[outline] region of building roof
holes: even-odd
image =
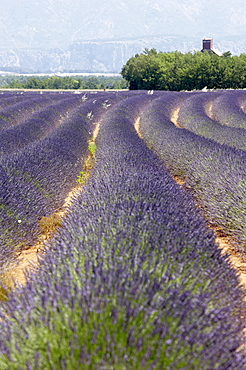
[[[223,55],[220,51],[213,47],[213,39],[211,38],[205,38],[203,39],[203,43],[202,47],[203,47],[201,51],[204,52],[204,51],[211,52],[219,56],[222,56]]]
[[[211,48],[211,51],[215,54],[219,56],[223,56],[223,55],[219,50],[215,48]]]

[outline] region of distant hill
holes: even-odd
[[[92,0],[88,1],[80,0],[6,0],[1,4],[0,25],[0,69],[5,69],[33,71],[65,71],[119,72],[123,64],[133,55],[140,52],[146,47],[164,51],[178,50],[185,52],[201,49],[201,41],[203,37],[213,37],[215,46],[223,52],[229,50],[234,54],[246,53],[246,12],[245,3],[241,0],[179,0]]]

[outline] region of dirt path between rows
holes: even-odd
[[[79,185],[71,190],[64,201],[64,203],[60,210],[51,215],[47,217],[44,217],[40,220],[39,225],[42,233],[37,244],[25,250],[18,254],[14,263],[8,267],[8,272],[4,275],[3,280],[4,285],[8,286],[8,290],[13,290],[17,286],[26,285],[27,275],[30,271],[34,271],[38,270],[39,264],[39,259],[44,253],[44,246],[46,241],[53,236],[61,225],[63,219],[68,211],[72,201],[75,198],[83,191],[83,186]],[[99,132],[100,128],[100,123],[101,122],[97,123],[93,132],[92,139],[89,141],[91,142],[95,140]],[[85,163],[89,160],[91,164],[91,154],[85,161]]]
[[[246,290],[246,253],[242,247],[241,249],[234,240],[230,237],[225,235],[225,233],[219,227],[211,226],[210,226],[213,230],[216,237],[216,242],[221,250],[222,255],[223,254],[227,254],[229,258],[229,261],[233,269],[236,270],[240,284],[244,290],[245,288]]]
[[[41,237],[39,243],[27,250],[25,250],[18,256],[16,261],[17,263],[16,267],[10,268],[11,273],[9,273],[8,280],[11,281],[11,288],[15,285],[13,284],[22,285],[26,283],[26,270],[36,269],[38,265],[38,259],[39,255],[42,255],[45,241],[51,236],[50,232],[43,227],[44,229]],[[246,290],[246,253],[243,251],[236,248],[234,242],[228,237],[217,227],[212,227],[215,234],[217,243],[223,254],[228,254],[231,265],[237,271],[240,282]],[[72,199],[77,196],[84,189],[79,185],[70,192],[65,200],[61,211],[55,213],[52,217],[58,220],[57,224],[59,224],[64,217],[69,208]],[[178,108],[172,113],[171,120],[177,127],[181,127],[178,123],[178,115],[180,108]],[[138,117],[134,126],[140,138],[144,139],[140,131],[140,117]],[[96,138],[100,129],[100,124],[97,124],[93,133],[94,140]],[[183,181],[176,177],[173,179],[181,186],[185,185]]]
[[[138,117],[136,121],[135,122],[134,127],[137,132],[138,136],[142,139],[143,139],[143,137],[140,131],[140,118],[142,117]]]
[[[67,212],[71,203],[72,199],[76,197],[82,191],[82,187],[77,187],[72,189],[65,200],[61,211],[56,212],[48,217],[43,217],[40,221],[40,228],[42,231],[42,233],[37,244],[27,249],[22,251],[17,257],[12,268],[10,266],[6,282],[8,286],[11,290],[15,288],[15,286],[26,285],[26,277],[28,272],[37,270],[39,265],[39,259],[44,253],[44,246],[46,241],[55,234],[56,230],[61,226],[62,220]]]
[[[41,237],[41,241],[36,245],[22,252],[17,259],[17,266],[12,269],[9,278],[7,279],[12,280],[12,287],[16,284],[21,285],[26,283],[26,269],[36,269],[38,265],[38,256],[43,253],[44,242],[50,237],[49,231],[44,231]],[[213,230],[216,237],[216,242],[221,250],[222,254],[228,254],[231,265],[236,271],[241,285],[246,289],[246,252],[240,249],[235,247],[235,244],[232,239],[225,235],[219,227],[214,226],[210,226]],[[80,186],[73,189],[68,195],[62,208],[63,210],[55,213],[55,218],[62,220],[64,217],[68,209],[72,199],[77,196],[82,191],[82,187]],[[140,130],[140,118],[139,116],[135,123],[135,128],[140,138],[143,139]],[[177,124],[179,108],[172,114],[172,121]],[[101,127],[98,123],[93,133],[93,137],[96,138]],[[185,186],[184,182],[176,177],[173,179],[181,186]]]
[[[205,105],[204,110],[205,108],[205,112],[210,119],[214,120],[212,112],[213,103],[212,101],[210,102],[209,103]]]
[[[38,264],[38,258],[43,252],[45,242],[52,234],[49,230],[45,230],[43,226],[43,233],[38,244],[22,252],[17,259],[17,266],[11,270],[9,278],[12,282],[12,288],[14,284],[21,285],[25,284],[26,280],[26,271],[32,269],[37,269]],[[218,246],[221,250],[221,254],[228,254],[231,266],[235,269],[238,275],[239,281],[243,288],[246,289],[246,253],[242,248],[236,247],[236,243],[224,233],[222,229],[217,226],[210,226],[214,232]],[[61,211],[55,213],[52,218],[58,220],[57,224],[58,226],[68,210],[72,200],[82,192],[84,187],[78,186],[70,192],[65,200]],[[171,120],[177,127],[181,127],[178,123],[178,115],[180,108],[178,108],[172,113]],[[134,126],[140,138],[144,139],[140,131],[140,117],[137,118]],[[100,129],[100,124],[97,124],[93,133],[93,138],[96,138]],[[175,176],[174,179],[180,186],[185,186],[185,182]]]
[[[237,275],[240,287],[244,290],[246,289],[246,251],[242,247],[238,246],[232,238],[228,237],[224,231],[219,227],[214,225],[208,224],[209,228],[213,230],[215,236],[215,240],[220,250],[222,255],[227,255],[231,267],[233,268]],[[177,128],[182,128],[178,122],[178,117],[180,108],[173,111],[170,120],[174,123]],[[140,138],[143,139],[140,128],[140,116],[136,121],[134,126]],[[173,178],[178,185],[185,188],[185,182],[176,176],[173,176]],[[246,351],[246,344],[244,342],[237,351]],[[246,327],[245,327],[242,334],[246,337]],[[242,319],[245,319],[246,314],[244,312],[242,315]],[[212,103],[209,108],[211,113],[212,107]]]
[[[239,282],[243,289],[246,289],[246,251],[242,247],[238,246],[236,242],[233,239],[226,235],[226,231],[223,231],[219,226],[215,226],[210,224],[208,224],[213,231],[215,236],[215,240],[218,245],[218,247],[223,255],[227,254],[228,256],[231,267],[235,270],[238,276]],[[173,111],[170,119],[177,127],[182,128],[178,122],[178,116],[180,108],[179,107]],[[134,126],[140,138],[143,139],[143,135],[141,134],[140,125],[140,117],[138,117],[136,121]],[[185,187],[185,182],[176,176],[173,176],[174,179],[180,186]],[[212,110],[212,103],[210,106]]]
[[[17,258],[16,265],[9,269],[9,273],[7,279],[10,289],[14,289],[15,286],[25,285],[26,281],[26,277],[28,272],[37,270],[39,266],[39,258],[44,252],[44,244],[52,235],[48,229],[43,231],[43,233],[38,244],[22,252]],[[239,282],[243,289],[246,289],[246,252],[242,249],[236,246],[235,242],[230,238],[218,227],[210,225],[214,232],[215,236],[215,240],[222,254],[228,254],[230,265],[236,272],[238,276]],[[65,201],[61,211],[55,213],[52,217],[54,220],[58,220],[57,225],[59,227],[63,218],[68,210],[72,200],[83,190],[83,186],[78,186],[69,193]],[[137,118],[134,126],[140,138],[143,139],[140,129],[140,117]],[[172,122],[178,125],[178,116],[179,108],[172,115]],[[94,139],[96,138],[100,129],[100,123],[97,124],[93,134]],[[174,180],[181,186],[185,186],[185,182],[174,176]]]
[[[174,124],[176,127],[181,128],[183,127],[179,124],[178,119],[180,108],[180,107],[176,108],[172,113],[170,119]]]
[[[220,227],[216,226],[209,225],[210,228],[213,229],[216,238],[216,242],[221,250],[221,254],[228,254],[230,263],[232,267],[236,270],[240,284],[242,285],[243,289],[246,289],[246,251],[242,248],[240,246],[236,246],[236,242],[232,238],[228,237],[224,231]],[[180,109],[179,107],[173,111],[171,116],[171,120],[177,127],[181,127],[178,122],[178,117]],[[209,118],[213,119],[212,110],[213,102],[206,105],[205,111]],[[184,186],[185,184],[184,182],[176,177],[173,178],[179,185]],[[138,125],[138,131],[140,126],[140,119]]]

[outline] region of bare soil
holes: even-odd
[[[45,220],[41,219],[40,226],[43,233],[39,242],[34,246],[24,251],[17,257],[16,264],[10,271],[7,281],[11,281],[10,288],[12,288],[16,285],[22,285],[26,283],[26,271],[34,270],[38,268],[39,262],[39,256],[44,253],[44,242],[53,235],[61,224],[62,220],[68,209],[72,199],[78,195],[84,188],[80,186],[73,189],[68,195],[64,203],[63,210],[55,213]],[[237,246],[234,240],[226,235],[226,233],[218,225],[210,225],[214,232],[218,246],[222,254],[226,254],[229,256],[229,260],[232,267],[236,271],[241,286],[246,290],[246,252],[239,246]],[[173,112],[171,120],[178,126],[178,116],[179,108]],[[140,116],[135,123],[135,128],[141,139],[142,137],[140,130]],[[185,186],[185,182],[175,176],[174,179],[180,186]],[[97,125],[93,133],[93,137],[96,138],[100,128],[100,124]],[[52,222],[51,219],[55,220],[55,227],[49,226]]]
[[[178,108],[177,108],[173,111],[171,116],[170,119],[174,124],[176,127],[181,128],[183,127],[179,124],[178,119],[180,108],[179,106]]]
[[[13,290],[17,286],[25,285],[27,280],[27,276],[30,271],[35,271],[38,269],[40,257],[44,254],[45,248],[43,244],[57,232],[58,228],[62,226],[62,221],[64,217],[68,211],[72,201],[75,198],[83,191],[83,186],[80,185],[72,189],[67,196],[61,209],[50,216],[44,217],[39,221],[39,226],[41,231],[41,235],[37,244],[25,250],[21,251],[16,257],[16,259],[12,266],[9,266],[8,270],[1,279],[5,286],[7,286],[8,290]],[[95,140],[97,136],[100,129],[100,122],[96,124],[92,137],[92,140]],[[91,154],[87,157],[91,160]]]
[[[210,225],[209,226],[213,231],[215,235],[215,239],[219,249],[220,249],[222,254],[227,254],[228,256],[231,267],[235,270],[238,276],[239,282],[243,289],[246,289],[246,251],[241,247],[230,237],[226,234],[226,230],[223,231],[218,225]],[[180,107],[173,111],[170,119],[177,127],[182,128],[178,122],[178,118]],[[135,123],[135,128],[140,137],[143,138],[140,131],[140,118],[139,116]],[[185,186],[185,182],[178,177],[173,175],[174,180],[181,186]],[[211,112],[212,107],[212,103],[208,106],[208,110]],[[199,207],[199,203],[197,206]]]

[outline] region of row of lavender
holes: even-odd
[[[155,100],[151,106],[142,114],[140,122],[140,130],[147,145],[153,149],[162,159],[169,170],[181,179],[185,181],[187,187],[191,189],[193,194],[200,204],[211,222],[223,227],[241,243],[246,246],[246,231],[245,227],[246,207],[246,152],[242,150],[238,150],[226,145],[221,145],[213,140],[202,137],[186,129],[178,129],[170,120],[170,111],[181,105],[184,98],[183,94],[167,92],[165,96]]]
[[[12,153],[25,149],[25,147],[38,141],[47,136],[62,123],[63,120],[68,118],[72,114],[73,110],[81,104],[81,97],[72,95],[65,98],[67,99],[61,99],[57,101],[49,101],[48,106],[39,109],[28,115],[22,120],[15,125],[8,124],[6,128],[0,131],[0,156],[8,156]],[[41,98],[40,100],[42,103],[42,107],[46,99]],[[10,108],[15,110],[15,105]]]
[[[1,230],[0,241],[0,259],[2,268],[9,264],[9,254],[13,255],[14,251],[26,248],[36,242],[40,231],[38,221],[43,217],[47,217],[61,207],[69,191],[77,185],[76,179],[83,167],[83,162],[88,154],[88,141],[91,137],[96,123],[101,119],[106,107],[120,99],[116,94],[108,94],[106,99],[105,95],[81,100],[81,97],[68,95],[65,99],[41,111],[31,118],[13,128],[14,134],[7,137],[14,139],[10,142],[19,149],[21,145],[25,144],[22,149],[2,157],[0,161],[0,226]],[[12,129],[2,131],[2,137],[6,138]],[[40,131],[44,137],[39,141]],[[61,113],[64,117],[61,121]],[[66,114],[70,109],[70,114]]]
[[[178,116],[178,122],[180,126],[189,130],[197,134],[225,145],[239,149],[246,150],[246,116],[240,107],[243,103],[246,104],[246,91],[225,91],[223,92],[209,92],[192,94],[191,97],[186,98],[183,104],[181,105]],[[209,117],[212,117],[219,120],[217,121]]]
[[[4,98],[2,97],[6,95],[0,95],[0,130],[16,125],[25,120],[29,116],[36,112],[40,109],[44,107],[52,104],[57,101],[62,100],[66,96],[63,94],[43,94],[45,95],[31,93],[19,94],[13,93]]]
[[[246,119],[245,115],[246,107],[246,90],[236,90],[234,91],[225,91],[218,99],[214,100],[211,111],[212,117],[219,122],[224,125],[238,128],[242,128],[246,129]]]
[[[27,286],[18,290],[18,294],[12,294],[2,306],[0,367],[11,369],[167,369],[208,370],[243,369],[246,358],[240,351],[242,323],[240,309],[243,296],[238,286],[237,277],[217,248],[212,234],[190,196],[176,184],[158,158],[138,136],[133,126],[137,118],[146,109],[152,98],[141,94],[124,100],[104,114],[97,140],[96,161],[87,185],[74,200],[60,230],[53,240],[48,242],[47,249],[37,274],[31,274]],[[168,96],[164,93],[165,99],[153,100],[152,108],[165,101]]]

